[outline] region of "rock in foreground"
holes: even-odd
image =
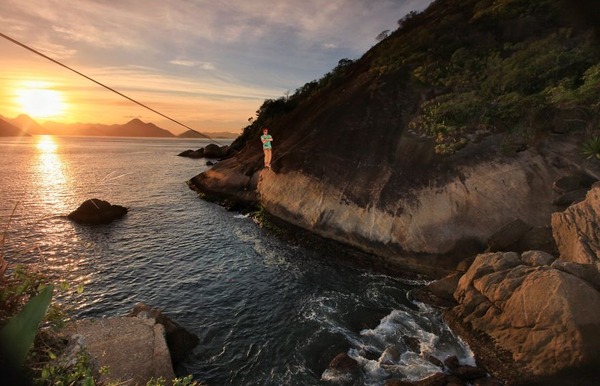
[[[112,318],[92,319],[79,320],[66,327],[65,333],[72,342],[83,347],[91,357],[95,368],[95,378],[99,377],[100,384],[115,382],[131,385],[144,385],[152,379],[162,378],[170,380],[175,377],[169,353],[165,339],[164,327],[160,324],[156,324],[154,320],[142,318],[116,317]],[[108,372],[99,373],[100,368],[108,369]]]
[[[124,216],[128,211],[128,209],[122,206],[117,205],[113,205],[106,201],[94,198],[85,201],[74,211],[69,214],[68,217],[75,222],[89,224],[106,224]]]

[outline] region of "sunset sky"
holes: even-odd
[[[265,99],[278,98],[310,81],[318,79],[335,67],[341,58],[357,59],[376,43],[376,36],[385,29],[396,30],[398,20],[411,10],[422,11],[432,0],[253,0],[249,1],[161,0],[86,0],[74,1],[52,0],[1,0],[0,5],[0,32],[13,38],[199,131],[240,131]],[[0,114],[10,118],[25,112],[40,122],[47,121],[98,123],[123,123],[135,117],[178,133],[185,129],[5,39],[0,39]]]

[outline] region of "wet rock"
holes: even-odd
[[[344,385],[353,383],[358,376],[359,372],[359,364],[345,353],[340,353],[334,358],[333,358],[328,367],[321,376],[321,379],[330,383]]]
[[[393,346],[388,346],[381,355],[378,360],[379,363],[383,365],[393,365],[398,363],[400,358],[400,354],[397,349]]]
[[[76,222],[88,224],[106,224],[122,217],[128,212],[128,209],[122,206],[117,205],[113,205],[106,201],[94,198],[85,201],[74,211],[70,213],[67,217]]]
[[[176,365],[182,361],[195,346],[199,343],[199,339],[196,335],[191,333],[168,317],[160,310],[149,306],[143,303],[139,303],[134,307],[132,311],[128,316],[144,318],[153,320],[155,323],[160,324],[164,327],[166,337],[166,341],[173,364]]]
[[[444,386],[448,384],[448,375],[441,373],[437,373],[421,380],[415,381],[410,381],[403,379],[390,379],[385,382],[384,386]]]
[[[413,382],[408,381],[400,379],[389,379],[383,384],[386,386],[415,386],[415,383]]]
[[[202,158],[204,155],[204,150],[205,149],[201,148],[197,150],[193,150],[189,149],[182,152],[177,155],[181,157],[195,158],[193,159]]]
[[[444,367],[444,363],[441,360],[434,356],[430,355],[429,357],[428,355],[428,361],[438,367],[442,368]]]
[[[477,367],[470,366],[466,365],[460,365],[451,369],[451,373],[456,376],[464,380],[470,381],[487,376],[487,372],[484,370]]]
[[[206,164],[206,166],[214,166],[215,164],[215,163],[211,161],[207,161]]]
[[[381,356],[381,354],[373,349],[368,347],[360,350],[360,356],[368,360],[378,361]]]
[[[194,150],[189,149],[187,150],[186,150],[178,154],[178,156],[183,157],[189,157],[190,155],[193,151]]]
[[[418,338],[405,335],[403,337],[402,335],[402,340],[409,350],[415,352],[415,353],[419,353],[421,352],[420,341]]]
[[[466,386],[467,384],[465,381],[458,377],[453,375],[449,375],[447,378],[447,381],[446,386]]]
[[[444,364],[447,368],[451,370],[457,368],[460,364],[458,358],[455,356],[450,356],[444,360]]]
[[[504,383],[497,379],[493,377],[488,376],[486,377],[480,378],[473,381],[473,386],[502,386],[505,384]]]
[[[441,279],[432,282],[426,286],[416,291],[415,296],[417,299],[429,304],[439,307],[450,307],[456,305],[456,301],[453,296],[454,291],[455,291],[462,273],[460,272],[455,272]]]
[[[417,381],[413,383],[417,386],[445,386],[448,382],[448,376],[445,374],[441,373],[437,373],[418,381]]]

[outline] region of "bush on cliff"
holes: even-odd
[[[541,0],[533,2],[521,0],[436,0],[422,13],[412,12],[398,22],[399,27],[358,60],[341,59],[337,67],[318,80],[307,83],[290,96],[266,101],[257,112],[257,117],[236,142],[237,149],[258,135],[261,126],[273,126],[283,131],[306,125],[320,110],[314,108],[314,102],[325,106],[332,104],[336,97],[361,83],[368,84],[369,92],[374,95],[395,86],[401,86],[414,91],[409,117],[402,119],[404,127],[434,139],[437,153],[448,154],[460,150],[471,138],[473,132],[503,132],[530,142],[545,132],[564,129],[587,130],[591,136],[599,129],[600,105],[600,77],[597,21],[589,11],[594,9],[586,0],[575,4],[560,0]],[[401,117],[408,112],[404,104],[389,100],[378,106],[372,105],[369,110],[375,115],[379,111],[400,108],[396,116]],[[290,126],[289,117],[296,110],[303,110],[303,117]]]

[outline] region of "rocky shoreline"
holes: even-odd
[[[443,308],[445,322],[471,345],[481,366],[507,385],[544,384],[592,384],[595,379],[594,367],[600,364],[600,295],[598,283],[600,260],[600,243],[597,229],[600,222],[600,184],[591,185],[600,178],[600,168],[596,163],[583,161],[576,145],[581,141],[577,135],[555,135],[544,139],[535,146],[508,158],[491,150],[485,157],[479,152],[453,161],[452,174],[437,178],[439,170],[429,171],[436,183],[412,187],[406,195],[399,193],[392,206],[377,201],[380,194],[372,194],[374,201],[365,205],[349,200],[326,179],[320,180],[299,170],[287,168],[249,171],[240,166],[238,157],[227,159],[189,182],[190,187],[206,197],[227,201],[230,206],[260,205],[270,216],[323,238],[359,251],[365,260],[385,271],[439,278],[418,295],[419,299]]]

